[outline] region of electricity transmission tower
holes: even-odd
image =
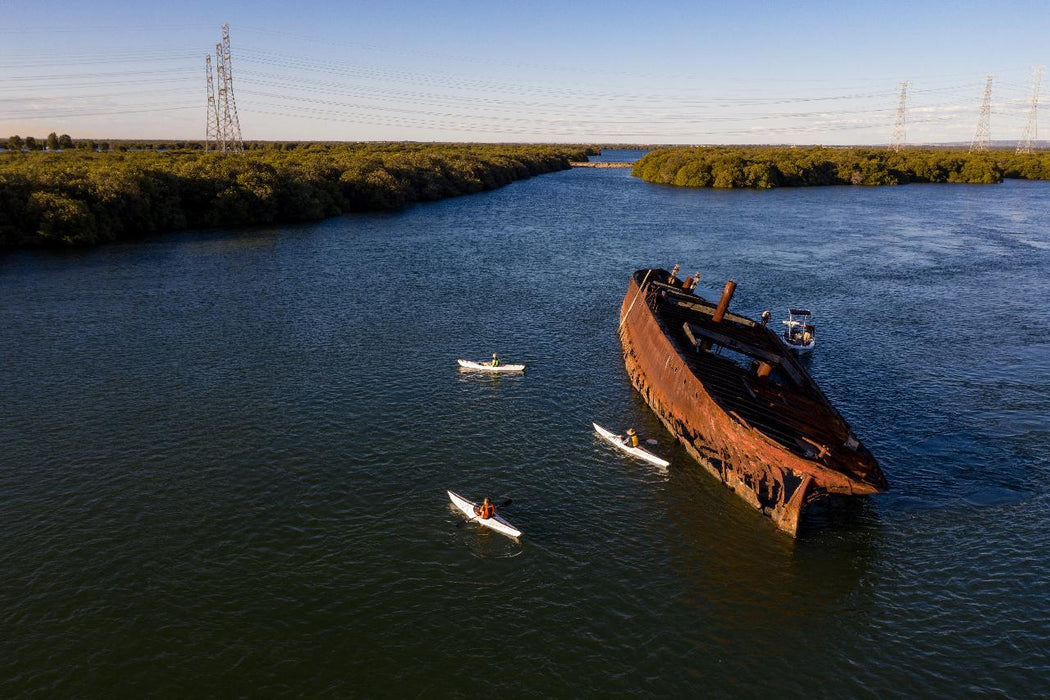
[[[210,56],[206,61],[208,88],[208,128],[206,132],[206,146],[211,143],[211,137],[214,136],[215,149],[225,152],[239,152],[243,150],[243,146],[240,127],[233,90],[232,71],[232,57],[230,45],[229,26],[224,23],[222,27],[222,41],[216,44],[216,74],[218,86],[217,95],[215,94],[210,67]]]
[[[987,152],[990,148],[990,114],[992,85],[994,76],[989,75],[986,79],[986,85],[982,105],[979,116],[977,128],[969,150],[970,153],[979,152]]]
[[[900,90],[899,101],[897,111],[891,149],[895,152],[901,151],[904,146],[906,138],[905,124],[906,116],[906,98],[909,81],[899,83]]]
[[[219,123],[211,60],[211,56],[206,54],[205,61],[207,92],[206,119],[206,137],[205,150],[225,150],[221,141],[221,135],[219,131]]]
[[[1038,66],[1033,69],[1033,86],[1029,113],[1027,123],[1021,140],[1017,146],[1016,153],[1021,154],[1030,154],[1032,151],[1032,143],[1038,140],[1037,127],[1038,96],[1041,79],[1044,68],[1043,66]]]

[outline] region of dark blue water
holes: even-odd
[[[0,258],[0,691],[4,696],[375,695],[686,695],[1040,695],[1050,686],[1050,420],[1050,183],[742,191],[691,191],[647,185],[622,170],[586,169],[543,176],[496,191],[382,215],[345,217],[310,226],[184,234],[70,254],[19,253]],[[799,540],[788,539],[689,460],[671,441],[627,382],[614,329],[630,271],[676,263],[703,272],[702,290],[714,297],[727,277],[740,284],[733,308],[748,315],[798,304],[814,309],[820,333],[811,372],[882,463],[893,491],[807,523]],[[459,521],[447,504],[444,489],[514,501],[503,513],[526,534],[520,543]],[[667,472],[626,460],[595,440],[589,422],[637,426],[673,462]],[[456,357],[483,358],[494,352],[530,364],[525,376],[474,376],[457,371]]]
[[[600,154],[589,156],[588,160],[592,162],[635,162],[642,158],[648,151],[642,150],[612,149],[607,148],[602,150]]]

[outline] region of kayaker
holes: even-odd
[[[481,506],[475,506],[474,510],[477,516],[482,519],[488,519],[493,517],[496,511],[495,506],[491,503],[489,498],[485,497]]]
[[[501,361],[499,359],[497,355],[498,354],[494,352],[492,355],[491,366],[494,367],[498,367],[501,365]]]
[[[626,431],[626,437],[623,442],[626,446],[630,447],[635,448],[639,446],[639,439],[633,426]]]

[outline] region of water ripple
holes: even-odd
[[[0,416],[0,549],[3,694],[62,696],[169,694],[465,696],[478,688],[511,695],[893,695],[918,687],[931,694],[1034,695],[1048,687],[1050,477],[1050,310],[1034,301],[1048,297],[1047,183],[1007,183],[998,187],[843,188],[768,192],[698,192],[646,185],[615,169],[556,173],[492,192],[381,215],[345,217],[315,225],[247,232],[202,232],[70,254],[23,252],[0,258],[0,328],[6,361]],[[802,303],[817,308],[821,345],[809,363],[814,376],[883,463],[894,490],[882,497],[818,511],[797,542],[780,535],[674,445],[626,379],[615,331],[617,310],[632,268],[677,263],[704,270],[703,289],[713,297],[727,276],[741,283],[734,305],[746,314]],[[460,520],[444,493],[449,487],[476,498],[514,499],[504,514],[526,534],[519,542]],[[638,428],[672,463],[665,471],[631,460],[595,438],[590,421]],[[521,377],[460,373],[454,359],[493,353],[530,365]]]

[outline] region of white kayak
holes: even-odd
[[[631,447],[623,443],[623,436],[617,435],[593,422],[592,424],[595,430],[601,437],[621,450],[631,455],[642,459],[661,467],[669,467],[669,462],[640,447]]]
[[[449,490],[447,492],[452,503],[470,519],[474,522],[490,528],[494,530],[510,537],[517,538],[521,536],[522,532],[513,527],[510,523],[499,514],[495,514],[492,518],[486,519],[482,519],[476,515],[474,508],[478,505]]]
[[[504,364],[494,367],[489,363],[476,362],[459,358],[457,361],[462,368],[474,370],[493,372],[515,372],[524,371],[526,365],[522,364]]]

